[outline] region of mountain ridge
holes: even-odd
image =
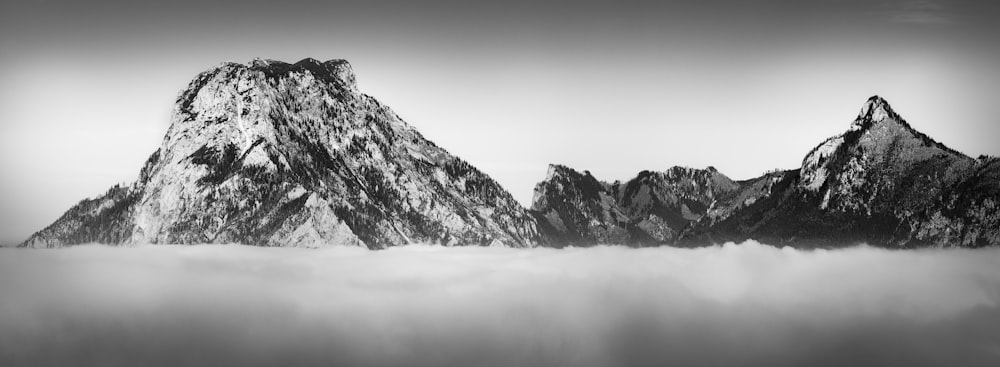
[[[1000,183],[997,165],[988,157],[975,160],[946,146],[913,128],[881,97],[873,96],[864,103],[861,111],[845,132],[824,140],[803,157],[801,168],[770,172],[756,178],[735,182],[736,187],[712,199],[708,209],[702,216],[667,226],[670,231],[681,232],[671,241],[638,240],[637,245],[659,245],[696,246],[732,241],[758,240],[767,243],[800,247],[833,247],[862,243],[885,247],[961,246],[966,247],[997,246],[1000,242],[1000,215],[997,204],[1000,200]],[[559,198],[545,198],[546,203],[559,202]],[[665,206],[658,209],[677,211]],[[562,208],[567,214],[574,210]],[[620,207],[629,203],[615,203]]]
[[[177,96],[171,123],[161,144],[147,159],[134,183],[110,187],[104,194],[79,202],[49,226],[34,234],[20,247],[55,247],[90,242],[117,244],[146,243],[242,243],[265,246],[321,246],[340,243],[376,249],[416,242],[447,245],[574,246],[603,244],[697,246],[752,239],[776,245],[827,247],[863,243],[886,247],[964,246],[1000,246],[1000,160],[994,157],[970,158],[914,129],[880,96],[869,97],[846,131],[822,141],[805,155],[800,166],[736,182],[711,166],[702,169],[674,166],[662,171],[642,170],[629,180],[608,182],[564,165],[550,163],[545,179],[535,185],[530,207],[524,208],[494,179],[424,137],[387,106],[359,90],[352,66],[343,58],[324,61],[308,58],[295,63],[258,59],[245,63],[227,62],[198,74]]]

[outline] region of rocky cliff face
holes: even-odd
[[[1000,160],[988,157],[973,159],[953,150],[915,130],[893,110],[885,100],[877,96],[869,99],[846,132],[826,140],[806,155],[800,169],[772,172],[754,179],[734,183],[716,172],[692,176],[712,178],[697,180],[677,180],[674,175],[651,176],[647,171],[627,183],[624,190],[617,184],[595,186],[583,180],[548,178],[536,188],[535,214],[550,237],[569,243],[611,242],[623,238],[626,242],[701,245],[754,238],[770,244],[803,247],[840,246],[859,243],[890,247],[955,246],[972,247],[1000,245]],[[598,198],[571,194],[585,187],[603,187],[605,195]],[[623,215],[578,215],[584,208],[610,207],[607,212]],[[618,227],[624,237],[601,237],[605,230],[587,232],[587,228],[605,228]],[[568,217],[573,224],[581,217],[586,227],[565,225]]]
[[[536,186],[531,210],[550,243],[557,246],[567,245],[622,244],[644,246],[673,243],[690,223],[712,215],[720,216],[725,209],[713,208],[713,204],[724,198],[735,197],[740,186],[711,167],[704,170],[681,167],[674,167],[662,172],[643,171],[630,181],[609,183],[599,181],[586,171],[582,174],[565,166],[551,165],[546,179]]]
[[[615,195],[609,184],[597,180],[587,171],[581,173],[561,165],[550,165],[545,180],[536,185],[531,208],[548,243],[555,246],[601,243],[625,243],[630,237],[628,231],[628,219],[616,203]]]
[[[98,198],[81,201],[50,226],[32,236],[21,246],[50,247],[91,242],[118,244],[139,243],[241,243],[268,246],[314,246],[342,244],[380,248],[414,242],[454,245],[485,245],[534,246],[540,238],[533,217],[487,175],[432,143],[375,99],[358,91],[351,65],[343,60],[319,61],[307,58],[295,64],[258,60],[247,64],[227,63],[198,75],[178,97],[170,127],[159,149],[150,156],[135,184],[114,187]]]

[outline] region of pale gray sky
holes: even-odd
[[[999,154],[1000,111],[995,101],[1000,87],[1000,50],[994,38],[1000,31],[997,6],[981,1],[616,1],[515,1],[480,3],[464,1],[364,1],[350,2],[304,1],[161,2],[119,1],[5,1],[0,11],[0,243],[18,242],[53,221],[78,200],[99,194],[115,183],[134,181],[145,158],[160,145],[175,95],[199,72],[225,61],[247,61],[257,56],[284,60],[346,58],[354,65],[361,90],[382,100],[429,138],[493,176],[525,205],[550,162],[590,170],[602,180],[628,179],[642,169],[661,170],[674,165],[713,166],[736,180],[754,177],[771,168],[796,168],[807,151],[824,139],[846,129],[866,98],[879,93],[916,128],[968,155]]]

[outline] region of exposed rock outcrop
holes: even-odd
[[[549,177],[536,188],[534,214],[549,237],[567,244],[612,243],[698,245],[755,239],[769,244],[802,247],[831,247],[861,243],[898,248],[937,246],[983,247],[1000,245],[1000,160],[990,157],[970,158],[913,129],[881,98],[877,96],[868,99],[847,131],[824,141],[806,155],[799,169],[771,172],[755,179],[734,182],[711,169],[687,176],[667,173],[656,175],[644,172],[624,185],[601,183],[588,175],[583,179]],[[578,192],[597,192],[603,195],[574,195]],[[582,215],[577,213],[609,213],[621,215]]]
[[[588,172],[580,173],[562,165],[550,165],[547,178],[536,186],[531,210],[550,243],[557,246],[566,245],[627,244],[635,246],[647,246],[674,243],[690,224],[703,218],[724,216],[727,209],[712,207],[715,203],[733,199],[739,195],[741,186],[711,167],[703,170],[683,167],[674,167],[662,172],[643,171],[630,181],[609,183],[597,180]]]
[[[343,60],[321,61],[306,59],[294,64],[257,59],[248,64],[228,63],[199,74],[177,98],[171,125],[159,149],[149,158],[135,184],[114,187],[104,195],[78,203],[52,225],[30,237],[22,246],[51,247],[91,242],[117,244],[140,243],[239,243],[268,246],[316,246],[340,244],[381,248],[413,242],[470,245],[534,246],[540,240],[536,225],[530,214],[490,177],[431,142],[377,100],[358,91],[351,65]]]

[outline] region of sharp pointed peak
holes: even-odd
[[[878,95],[873,95],[866,100],[861,109],[857,117],[851,126],[850,131],[854,131],[863,129],[889,118],[898,121],[902,119],[894,111],[886,99]]]
[[[884,105],[888,105],[888,102],[882,97],[878,95],[873,95],[867,99],[866,103],[871,104]]]

